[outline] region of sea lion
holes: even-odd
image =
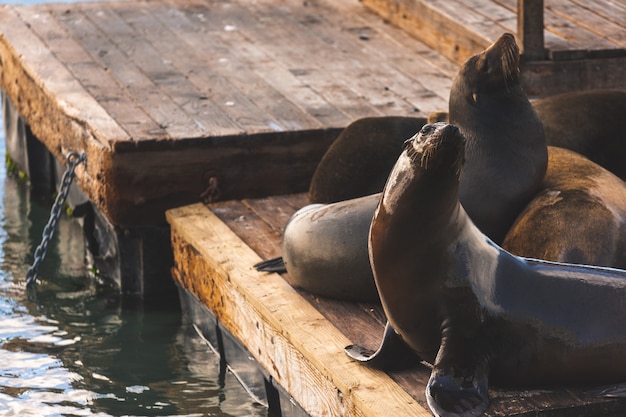
[[[306,206],[295,213],[286,224],[283,235],[282,252],[285,266],[296,285],[312,293],[332,298],[355,301],[378,301],[378,296],[369,262],[367,247],[368,232],[374,211],[380,197],[378,194],[327,204],[314,204]]]
[[[461,68],[452,85],[449,102],[449,122],[457,126],[466,138],[466,162],[462,169],[460,195],[463,206],[479,229],[496,242],[500,243],[518,215],[539,188],[547,167],[547,149],[542,124],[522,88],[519,79],[519,49],[513,35],[505,33],[484,51],[468,59]]]
[[[626,269],[626,186],[622,180],[603,168],[577,153],[557,147],[549,147],[549,158],[548,169],[540,190],[520,215],[509,231],[502,244],[503,248],[517,255],[554,261],[616,267]]]
[[[310,203],[331,203],[360,197],[380,192],[390,171],[402,149],[403,142],[416,134],[426,122],[426,118],[387,116],[389,117],[368,117],[359,119],[348,125],[331,145],[320,161],[312,177],[308,193]]]
[[[533,102],[533,106],[543,124],[547,144],[572,150],[586,157],[610,171],[622,179],[626,181],[626,165],[624,161],[626,157],[626,91],[618,90],[592,90],[566,93],[539,99]]]
[[[488,381],[509,386],[546,386],[554,384],[607,384],[626,381],[626,270],[557,263],[518,257],[500,248],[474,225],[459,202],[461,172],[465,148],[463,135],[455,126],[444,123],[424,126],[418,135],[409,142],[392,170],[373,218],[369,235],[369,256],[385,314],[396,335],[384,339],[394,342],[389,349],[384,343],[374,355],[367,356],[362,348],[348,346],[345,351],[352,357],[366,363],[385,363],[384,358],[393,361],[400,338],[420,357],[434,365],[426,389],[427,404],[436,416],[479,416],[488,406]]]

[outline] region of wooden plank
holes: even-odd
[[[347,359],[342,348],[351,342],[276,274],[260,274],[249,267],[260,258],[204,206],[195,205],[168,211],[168,220],[172,226],[174,246],[178,253],[177,268],[183,271],[183,287],[191,289],[212,310],[227,329],[240,340],[245,340],[248,348],[255,358],[274,379],[289,392],[310,415],[378,416],[399,415],[430,416],[430,412],[421,406],[384,373],[369,369]],[[186,275],[190,271],[202,273],[205,278],[199,281]]]
[[[64,131],[58,125],[65,125],[74,121],[82,125],[82,120],[90,120],[90,125],[80,127],[89,129],[91,134],[103,145],[108,147],[112,142],[128,139],[128,134],[121,128],[72,75],[65,66],[50,51],[45,43],[33,33],[28,24],[24,22],[14,8],[2,7],[0,11],[0,24],[3,28],[2,40],[2,87],[12,97],[31,98],[27,100],[13,100],[19,112],[32,120],[35,119],[41,126],[38,133]],[[55,138],[55,143],[67,143],[67,148],[78,149],[80,148],[68,142],[70,138]],[[58,148],[48,143],[48,148],[58,157],[63,159],[64,155],[59,155]],[[58,124],[54,127],[50,126],[52,119]]]
[[[363,4],[380,14],[385,20],[389,21],[403,29],[427,45],[438,50],[450,59],[459,64],[463,63],[471,56],[484,48],[490,43],[489,39],[465,26],[461,22],[457,21],[456,16],[445,13],[438,9],[436,5],[426,1],[394,0],[363,0]]]
[[[293,2],[285,2],[277,5],[283,16],[295,23],[294,31],[306,31],[314,37],[332,45],[342,45],[342,55],[323,66],[327,67],[337,63],[337,73],[348,75],[346,83],[352,82],[354,90],[363,94],[367,91],[384,91],[380,104],[390,109],[391,114],[411,114],[411,110],[421,116],[425,116],[433,110],[447,104],[449,85],[444,89],[436,89],[437,84],[432,84],[427,81],[437,81],[436,77],[428,77],[428,71],[423,74],[419,71],[425,66],[414,62],[411,68],[400,69],[394,62],[401,62],[400,55],[406,57],[406,51],[396,51],[394,44],[381,37],[379,33],[365,21],[358,21],[354,19],[345,19],[345,15],[354,16],[363,15],[355,9],[348,10],[313,2],[307,4],[306,8],[292,6]],[[357,68],[367,77],[346,73],[345,65],[341,65],[341,60],[364,63]],[[393,110],[396,101],[405,110],[398,112]],[[332,27],[339,30],[332,36],[328,36]],[[394,100],[392,105],[388,99]],[[354,6],[361,7],[357,2]],[[311,14],[316,17],[311,20]],[[354,83],[355,79],[360,83]]]
[[[548,50],[578,50],[579,48],[575,45],[550,31],[544,24],[543,34],[544,42],[544,48]],[[486,3],[493,2],[515,14],[517,17],[518,13],[518,0],[491,0]],[[520,40],[518,24],[511,28],[511,31],[517,34]]]
[[[252,76],[256,73],[254,65],[248,66],[241,78],[232,76],[233,70],[241,70],[247,65],[242,62],[235,63],[234,68],[225,64],[237,59],[236,57],[238,48],[231,48],[216,38],[203,27],[188,19],[182,10],[173,5],[165,4],[150,8],[153,20],[148,17],[130,20],[132,25],[152,40],[153,45],[178,65],[180,69],[198,88],[202,88],[206,95],[222,105],[224,110],[228,114],[250,133],[270,129],[277,131],[287,130],[287,125],[280,119],[293,120],[282,112],[272,111],[272,107],[265,104],[268,100],[264,95],[275,100],[283,100],[262,79]],[[157,38],[165,35],[171,38],[169,42],[159,42]],[[154,31],[154,24],[161,24],[165,34],[161,31]],[[250,86],[254,86],[258,93],[250,94]],[[213,41],[207,44],[205,40],[210,37]],[[207,45],[199,49],[197,45]],[[170,41],[178,38],[177,42]],[[186,48],[181,48],[181,43]]]
[[[277,122],[265,123],[265,130],[271,128],[276,131],[289,130],[298,130],[318,128],[322,125],[292,103],[288,97],[284,95],[255,75],[255,63],[248,63],[232,58],[239,45],[232,47],[223,43],[217,34],[224,30],[220,27],[220,32],[207,31],[205,16],[212,16],[220,21],[223,17],[219,10],[215,9],[195,14],[196,19],[189,22],[182,22],[183,15],[176,13],[170,13],[166,18],[161,11],[162,20],[174,22],[178,29],[184,30],[180,35],[190,45],[192,50],[203,51],[204,59],[200,62],[210,60],[206,63],[211,69],[215,70],[237,88],[244,96]],[[237,8],[237,13],[244,14],[250,13],[244,7]],[[227,107],[236,105],[239,101],[230,101],[224,102]],[[213,41],[209,43],[205,42],[208,35]],[[202,20],[196,17],[202,15]],[[185,28],[191,29],[185,32]]]
[[[609,49],[622,48],[626,47],[626,11],[612,10],[621,15],[621,22],[617,23],[600,15],[595,12],[596,8],[600,8],[603,3],[582,4],[574,2],[570,0],[546,0],[546,9],[551,11],[565,20],[610,42],[604,49]]]
[[[218,42],[206,44],[203,48],[207,55],[221,58],[210,62],[209,67],[225,77],[262,110],[277,119],[276,130],[298,130],[318,128],[322,125],[320,121],[304,110],[308,108],[322,120],[335,115],[329,102],[309,94],[299,93],[294,97],[305,100],[303,107],[290,95],[293,89],[288,87],[294,85],[293,75],[283,70],[271,77],[265,77],[266,72],[271,72],[281,61],[273,57],[259,56],[259,48],[263,48],[264,40],[253,36],[241,36],[241,25],[237,25],[238,19],[254,19],[248,6],[226,8],[224,4],[213,4],[209,6],[205,3],[192,3],[179,6],[185,17],[191,24],[191,30],[181,33],[189,43],[204,44],[207,36]],[[280,21],[271,19],[265,24],[281,26]],[[280,75],[285,76],[284,85],[280,81]],[[279,38],[273,38],[267,41],[274,42]],[[306,48],[306,45],[298,45],[298,48]],[[179,27],[184,29],[187,25]],[[201,33],[196,29],[201,28]],[[269,78],[274,83],[268,82]],[[332,126],[336,126],[336,120]]]
[[[83,13],[80,7],[67,8],[53,5],[51,7],[56,16],[65,26],[70,33],[81,42],[95,61],[105,66],[121,87],[127,90],[129,94],[137,100],[138,105],[142,106],[149,115],[170,138],[186,138],[201,137],[209,133],[200,125],[177,103],[175,98],[170,95],[171,91],[167,91],[146,73],[150,68],[142,68],[143,63],[130,60],[128,55],[141,54],[143,45],[137,37],[127,34],[121,44],[117,44],[108,37],[117,30],[124,30],[110,21],[110,28],[106,25],[99,27],[94,24],[90,18]],[[106,3],[97,3],[105,9],[101,12],[106,16]],[[238,129],[232,129],[231,133],[236,133]],[[134,50],[136,41],[138,49]]]
[[[121,90],[116,82],[110,75],[105,66],[99,65],[63,27],[50,13],[42,13],[38,10],[31,7],[15,7],[16,11],[33,32],[39,36],[51,51],[68,69],[76,80],[80,82],[85,89],[111,116],[130,135],[129,140],[139,140],[157,137],[161,131],[159,127],[134,101],[127,91]]]
[[[547,96],[565,92],[583,89],[596,89],[611,88],[626,89],[626,57],[618,57],[614,58],[589,59],[577,60],[551,61],[538,61],[522,63],[521,78],[526,94],[533,97]]]
[[[543,0],[518,0],[517,13],[518,18],[517,35],[519,40],[522,45],[522,52],[525,59],[530,60],[541,60],[545,58],[544,33],[544,7]]]
[[[251,46],[249,42],[242,42],[243,39],[254,39],[256,48],[249,47],[246,51],[254,56],[265,56],[268,62],[279,62],[289,74],[285,74],[289,83],[309,86],[327,101],[333,103],[343,112],[353,119],[363,117],[367,114],[372,115],[384,114],[375,105],[378,96],[376,92],[370,91],[366,94],[360,94],[345,81],[349,78],[345,71],[345,66],[339,69],[337,67],[340,63],[328,65],[329,62],[337,62],[336,51],[327,44],[321,43],[319,39],[293,30],[293,26],[271,8],[249,5],[245,7],[253,13],[245,14],[230,10],[225,12],[220,20],[206,18],[214,32],[223,39],[228,36],[232,39],[232,47],[237,50],[243,45]],[[258,71],[263,71],[263,76],[272,79],[271,68],[267,69],[261,64]],[[360,60],[350,62],[350,69],[354,66],[355,70],[361,66]],[[276,43],[275,39],[286,39],[287,44]],[[224,24],[237,30],[223,31]],[[203,15],[212,13],[208,10]]]
[[[622,27],[626,29],[626,6],[622,5],[610,0],[597,0],[592,3],[584,0],[571,0],[576,4],[592,13],[596,14],[602,18]]]
[[[336,2],[339,12],[333,15],[339,18],[346,15],[354,16],[359,20],[352,23],[366,28],[371,28],[377,32],[378,36],[368,37],[368,46],[372,49],[384,53],[385,58],[401,71],[419,78],[422,84],[447,100],[452,81],[458,71],[458,65],[409,34],[405,31],[399,31],[390,24],[382,19],[372,11],[359,5],[347,4],[343,2]]]
[[[123,2],[111,4],[111,9],[103,9],[92,3],[86,3],[85,12],[117,47],[124,51],[127,57],[131,60],[190,116],[203,133],[201,136],[213,136],[220,132],[225,135],[242,134],[244,131],[235,120],[227,115],[223,106],[217,103],[198,86],[190,82],[187,76],[185,62],[179,63],[175,56],[170,55],[171,49],[167,49],[163,54],[157,46],[165,44],[177,46],[179,51],[185,55],[191,54],[190,48],[185,45],[172,42],[169,32],[158,25],[158,20],[153,17],[147,5],[139,6]],[[148,22],[152,23],[149,30],[145,27]],[[89,13],[93,9],[98,13]]]
[[[586,57],[589,50],[615,50],[619,46],[600,36],[588,30],[573,23],[559,14],[555,13],[554,9],[570,0],[544,0],[544,24],[547,31],[557,36],[558,38],[566,40],[569,44],[558,43],[554,43],[555,38],[551,37],[545,32],[545,46],[549,53],[550,58],[555,60],[582,59]],[[517,0],[493,0],[513,10],[517,10]]]

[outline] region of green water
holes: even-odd
[[[46,258],[40,270],[40,282],[35,291],[28,295],[25,289],[25,276],[49,214],[50,201],[35,198],[24,180],[7,175],[5,163],[0,163],[0,416],[268,416],[267,408],[253,402],[231,373],[221,371],[218,358],[183,319],[178,309],[164,310],[150,309],[135,300],[123,299],[117,292],[86,273],[85,249],[80,226],[75,219],[62,217]],[[4,132],[0,131],[0,153],[5,154]]]

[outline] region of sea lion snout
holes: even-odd
[[[418,162],[421,167],[426,169],[445,164],[456,167],[458,171],[464,162],[465,138],[457,126],[443,122],[436,122],[438,123],[427,124],[412,138],[407,141],[409,148],[408,154],[411,159]]]
[[[520,52],[514,36],[509,33],[504,33],[491,45],[481,53],[476,56],[475,64],[475,70],[479,73],[483,73],[490,76],[486,80],[494,80],[500,78],[504,81],[513,81],[519,79],[519,68]],[[471,58],[468,62],[472,62]]]

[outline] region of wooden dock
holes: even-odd
[[[379,306],[325,300],[290,287],[289,277],[254,272],[253,262],[280,254],[280,235],[287,218],[307,201],[302,195],[321,156],[343,127],[364,116],[425,116],[432,111],[446,109],[450,86],[460,64],[506,31],[517,33],[521,14],[516,0],[153,0],[10,6],[0,6],[0,86],[10,104],[57,163],[70,151],[85,151],[88,162],[77,170],[78,184],[96,213],[85,223],[87,239],[125,292],[151,294],[155,274],[170,284],[171,250],[175,256],[173,274],[183,297],[194,306],[191,315],[198,329],[217,347],[241,379],[262,402],[272,402],[262,391],[274,386],[281,394],[280,410],[297,409],[309,415],[378,416],[428,416],[423,394],[428,368],[387,374],[373,371],[348,360],[341,350],[350,342],[376,347],[384,319]],[[619,1],[546,0],[539,32],[524,31],[524,46],[540,50],[539,56],[523,59],[522,76],[528,94],[538,96],[576,89],[607,87],[626,88],[626,3]],[[489,416],[611,416],[626,413],[624,401],[585,397],[583,387],[557,390],[515,391],[492,389]],[[198,201],[213,202],[210,209]]]
[[[175,254],[174,276],[183,292],[207,308],[203,313],[193,315],[192,319],[208,340],[218,345],[215,334],[216,327],[238,339],[269,381],[280,386],[288,395],[281,397],[281,402],[294,402],[311,416],[431,416],[425,402],[424,389],[431,370],[426,366],[400,372],[385,373],[372,370],[349,359],[342,350],[346,345],[356,343],[371,348],[377,348],[384,326],[384,316],[380,305],[342,302],[315,296],[291,286],[289,275],[259,273],[252,267],[254,263],[280,254],[280,237],[284,224],[296,209],[306,204],[306,196],[300,194],[218,203],[211,205],[196,204],[167,211],[167,216],[172,228],[172,242]],[[626,400],[591,397],[585,394],[590,387],[565,387],[557,389],[536,386],[520,392],[497,387],[490,390],[492,403],[485,416],[623,416],[626,411]],[[226,361],[231,360],[226,350]]]
[[[60,162],[69,151],[86,152],[87,164],[77,168],[77,182],[96,213],[87,222],[86,233],[98,271],[116,281],[124,292],[150,297],[171,294],[169,235],[164,210],[196,202],[304,192],[318,161],[343,127],[364,116],[405,115],[422,116],[447,106],[448,91],[458,66],[398,28],[388,24],[356,0],[286,1],[244,1],[157,0],[146,2],[123,1],[0,7],[0,87],[37,138],[49,151]],[[23,167],[40,165],[40,161],[17,163]]]
[[[40,141],[51,155],[48,160],[24,161],[11,154],[33,182],[52,165],[62,163],[68,151],[85,151],[88,164],[77,169],[78,185],[95,213],[86,232],[99,271],[117,281],[125,292],[147,294],[169,280],[168,233],[164,210],[200,201],[217,201],[304,192],[320,157],[344,126],[359,118],[369,116],[425,116],[432,111],[446,109],[450,86],[461,62],[506,31],[517,32],[516,0],[255,0],[155,0],[44,4],[32,6],[0,6],[0,85],[10,109],[14,107],[36,138],[20,142],[8,149],[29,148],[19,155],[41,154],[29,145]],[[577,0],[545,0],[545,58],[541,60],[525,60],[522,75],[529,93],[535,95],[595,87],[626,87],[624,43],[625,3],[600,0],[591,5]]]
[[[436,51],[388,24],[355,0],[325,1],[242,1],[159,0],[147,2],[100,2],[0,7],[0,58],[2,62],[0,84],[37,136],[59,160],[70,150],[87,151],[87,169],[78,171],[82,190],[116,227],[164,223],[164,209],[194,202],[202,198],[226,199],[304,191],[317,162],[338,131],[357,118],[379,115],[425,115],[435,109],[446,108],[449,86],[458,67]]]

